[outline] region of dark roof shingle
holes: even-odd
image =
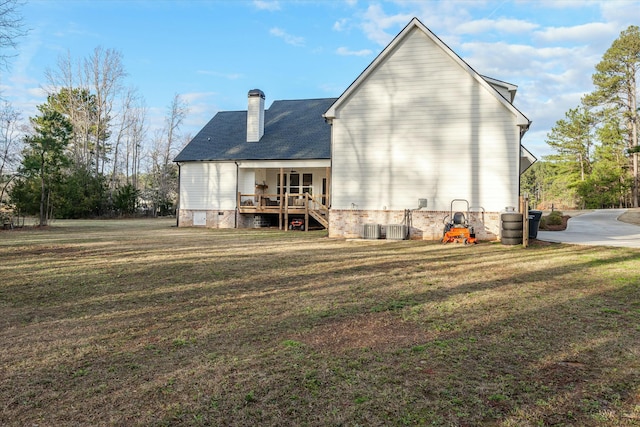
[[[247,111],[218,112],[175,158],[175,162],[199,161],[246,160],[330,159],[330,147],[331,129],[322,116],[336,100],[336,98],[321,99],[274,101],[270,108],[265,110],[265,125],[264,134],[259,142],[246,142]]]

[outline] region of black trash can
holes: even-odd
[[[537,238],[537,235],[541,218],[542,216],[542,211],[533,210],[529,210],[528,218],[529,224],[529,239],[533,239]]]

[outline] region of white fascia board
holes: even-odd
[[[239,168],[282,168],[286,169],[291,168],[311,168],[330,167],[331,163],[330,159],[313,159],[311,160],[261,160],[237,161]]]
[[[482,76],[485,80],[489,82],[492,86],[504,88],[509,94],[510,97],[509,102],[513,104],[518,86],[513,84],[496,79],[486,76]]]
[[[513,92],[517,91],[518,86],[507,82],[496,79],[486,76],[481,76],[490,83],[499,86],[506,88],[509,92],[513,91]]]

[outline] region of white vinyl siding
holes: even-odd
[[[180,209],[187,210],[230,210],[236,208],[236,165],[232,162],[188,162],[182,164],[180,168]]]
[[[337,110],[332,129],[332,207],[336,209],[416,209],[419,197],[428,199],[428,210],[447,210],[453,198],[467,199],[472,206],[481,206],[488,211],[498,211],[507,206],[516,206],[518,198],[519,134],[516,116],[491,93],[420,30],[414,29],[356,89]]]
[[[241,169],[239,171],[239,180],[240,184],[238,190],[239,192],[244,193],[251,194],[256,192],[255,186],[257,182],[256,181],[255,170]]]

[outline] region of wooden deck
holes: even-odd
[[[274,194],[248,194],[238,193],[237,200],[237,204],[240,214],[277,214],[279,218],[279,229],[288,229],[289,215],[304,216],[306,225],[309,224],[309,217],[313,218],[321,225],[325,228],[328,228],[328,216],[329,208],[321,202],[326,200],[326,195],[313,196],[308,193],[293,194],[287,193],[282,195]],[[304,227],[308,232],[308,226]]]

